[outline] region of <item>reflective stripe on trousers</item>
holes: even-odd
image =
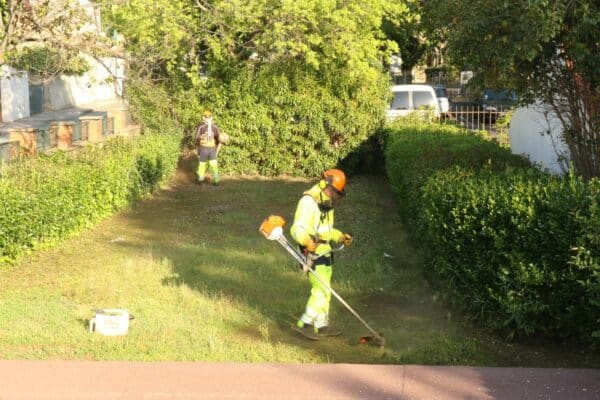
[[[308,300],[305,311],[301,318],[301,321],[306,324],[310,324],[318,328],[328,325],[328,320],[331,296],[331,292],[324,287],[311,273],[309,278],[312,285],[311,294]],[[330,286],[332,273],[332,265],[322,264],[314,267],[315,272],[323,282]]]

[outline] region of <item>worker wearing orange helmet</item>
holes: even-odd
[[[306,192],[298,202],[293,223],[291,227],[291,235],[305,252],[312,253],[317,257],[313,264],[314,271],[329,287],[331,282],[333,258],[331,244],[342,243],[346,246],[350,245],[353,239],[351,235],[334,228],[334,205],[345,195],[346,177],[340,169],[330,169],[324,173],[320,181]],[[303,314],[296,324],[294,329],[310,340],[318,340],[323,336],[338,336],[342,332],[329,327],[329,313],[331,294],[311,273],[309,276],[312,287],[310,296]]]

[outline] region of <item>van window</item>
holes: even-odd
[[[392,102],[391,109],[397,109],[395,110],[401,109],[399,110],[404,109],[405,110],[409,108],[409,92],[395,92],[393,101]]]
[[[433,98],[430,92],[424,92],[417,91],[413,92],[413,106],[416,110],[422,107],[429,107],[431,106],[433,102]]]

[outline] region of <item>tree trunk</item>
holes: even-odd
[[[569,73],[565,74],[560,82],[555,82],[554,92],[546,99],[563,125],[563,138],[569,149],[572,163],[577,173],[587,180],[593,177],[600,177],[600,89],[569,68]]]

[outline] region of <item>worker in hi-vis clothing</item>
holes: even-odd
[[[346,178],[344,173],[337,169],[332,169],[325,172],[318,183],[304,193],[297,206],[293,223],[291,227],[291,236],[301,246],[301,250],[312,253],[317,257],[313,264],[313,270],[330,288],[332,272],[333,257],[331,244],[342,243],[348,247],[352,242],[352,235],[340,231],[334,228],[334,207],[341,197],[345,195]],[[309,276],[312,288],[304,313],[293,328],[310,340],[319,340],[319,336],[338,336],[342,332],[329,327],[329,313],[331,294],[311,273]]]
[[[207,165],[210,167],[213,185],[219,185],[219,175],[217,161],[217,157],[220,143],[219,139],[220,131],[217,125],[213,121],[211,111],[203,111],[202,116],[203,122],[196,128],[195,143],[197,149],[199,162],[197,172],[199,183],[204,184]]]

